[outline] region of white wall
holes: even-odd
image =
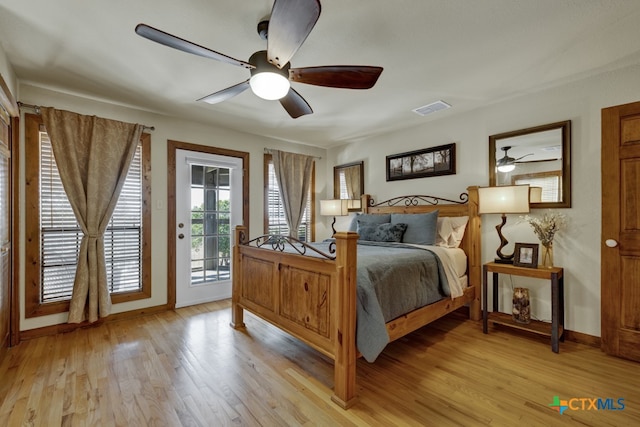
[[[13,97],[17,97],[17,88],[16,77],[14,72],[6,57],[6,55],[2,47],[2,45],[0,42],[0,75],[2,79],[7,86],[10,93]]]
[[[488,139],[489,135],[565,120],[572,120],[572,208],[560,210],[567,215],[569,226],[555,237],[555,264],[565,268],[565,325],[567,329],[600,337],[600,264],[601,192],[600,165],[601,131],[600,118],[602,108],[640,100],[640,66],[632,66],[539,92],[521,96],[450,118],[430,121],[421,126],[331,149],[328,154],[329,165],[365,160],[365,191],[380,201],[403,194],[427,194],[455,198],[470,185],[488,186]],[[385,173],[385,156],[453,142],[457,143],[457,175],[386,182]],[[550,320],[550,305],[549,286],[539,281],[528,282],[513,276],[513,286],[526,285],[531,289],[533,314],[536,318]],[[499,221],[499,215],[486,215],[483,219],[483,235],[482,256],[484,263],[492,260],[499,243],[494,227]],[[504,232],[510,242],[539,242],[527,223],[518,223],[519,217],[511,214]],[[511,291],[502,293],[501,307],[510,309],[509,300]],[[336,229],[346,229],[349,218],[339,218]],[[532,214],[543,212],[535,209]]]
[[[88,99],[27,85],[20,85],[17,98],[24,103],[43,106],[49,106],[89,115],[95,115],[112,119],[142,124],[155,127],[155,131],[151,132],[152,220],[152,298],[119,304],[113,306],[113,313],[117,313],[165,304],[167,300],[167,226],[167,139],[197,144],[232,149],[250,153],[250,231],[253,237],[262,233],[263,223],[263,158],[264,148],[274,148],[321,157],[316,164],[316,188],[323,194],[326,188],[326,150],[302,145],[289,143],[214,127]],[[20,156],[21,183],[20,198],[20,244],[21,272],[20,295],[21,307],[24,307],[24,218],[26,213],[24,207],[24,156]],[[67,313],[28,319],[24,319],[24,309],[22,309],[20,329],[25,330],[67,322]],[[24,147],[24,129],[21,129],[21,146]]]
[[[12,67],[8,62],[5,53],[0,43],[0,75],[5,82],[9,89],[9,90],[15,97],[17,92],[17,88],[16,77]]]

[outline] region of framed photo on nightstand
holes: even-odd
[[[538,244],[522,243],[515,243],[514,266],[532,268],[538,268],[538,254],[539,246]]]

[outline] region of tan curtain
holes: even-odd
[[[132,124],[42,107],[42,114],[46,130],[49,136],[63,186],[79,224],[84,234],[81,242],[69,314],[68,323],[79,323],[87,318],[91,323],[109,315],[111,310],[111,301],[107,280],[104,251],[104,233],[112,215],[142,132],[142,125]]]
[[[360,167],[349,167],[343,170],[344,174],[347,191],[349,199],[358,199],[361,197],[360,190]]]
[[[307,197],[311,179],[313,163],[313,157],[299,154],[285,152],[277,150],[272,150],[274,169],[284,207],[286,220],[289,228],[289,233],[291,237],[298,238],[298,231],[307,201]]]

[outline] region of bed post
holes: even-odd
[[[243,321],[243,309],[239,306],[238,301],[241,293],[242,273],[239,244],[246,239],[247,227],[238,225],[235,229],[233,244],[232,269],[232,304],[231,302],[232,319],[230,324],[233,328],[238,329],[246,327]]]
[[[471,320],[481,320],[481,274],[482,265],[481,256],[481,219],[478,213],[478,205],[479,199],[477,186],[471,186],[466,189],[469,196],[468,203],[469,213],[468,234],[471,238],[469,245],[469,252],[468,256],[469,262],[469,276],[470,284],[475,286],[475,294],[470,304],[470,308],[469,315]]]
[[[334,339],[334,393],[330,398],[341,407],[345,409],[353,405],[356,400],[356,320],[357,244],[358,234],[353,232],[339,232],[334,235],[336,243],[336,270],[339,277],[337,282],[336,297],[340,302],[333,307],[339,307],[339,312],[333,313],[336,327]]]
[[[363,194],[361,197],[361,212],[363,213],[367,213],[370,205],[371,200],[371,196],[368,194]]]

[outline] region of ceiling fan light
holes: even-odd
[[[275,100],[280,99],[287,95],[290,88],[290,83],[288,79],[281,74],[270,72],[258,72],[260,73],[253,74],[249,81],[251,89],[257,96],[266,100]]]
[[[511,164],[506,164],[498,166],[498,171],[501,172],[505,173],[513,171],[515,168],[515,164],[513,163],[509,163]]]

